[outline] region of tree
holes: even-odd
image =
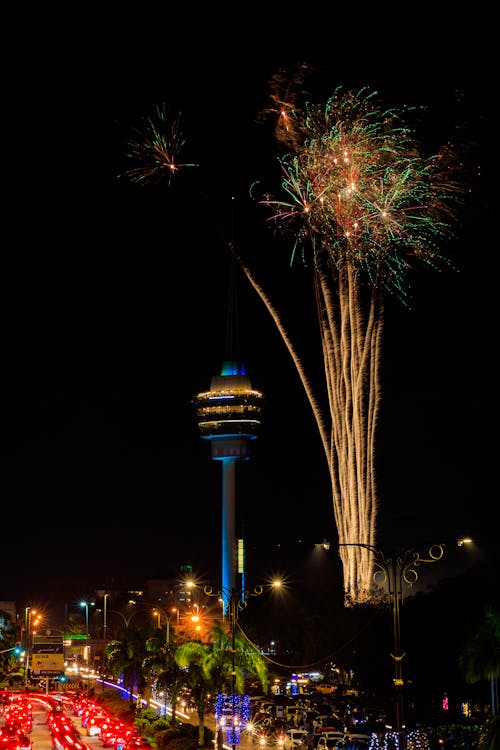
[[[0,609],[0,678],[2,679],[18,665],[16,649],[16,636],[14,627],[11,616],[8,612]]]
[[[215,623],[213,629],[213,638],[210,644],[194,641],[181,644],[175,652],[175,660],[180,667],[186,670],[186,684],[191,690],[198,714],[199,726],[199,747],[204,745],[204,718],[207,699],[210,693],[221,692],[229,692],[244,693],[245,681],[249,675],[255,675],[266,692],[268,685],[267,667],[258,650],[243,634],[240,630],[229,632],[221,623]]]
[[[498,694],[497,681],[500,674],[500,615],[487,606],[482,621],[476,631],[472,633],[459,655],[459,663],[463,671],[465,680],[469,683],[473,683],[488,679],[491,686],[491,707],[493,716],[498,712]]]
[[[479,737],[477,746],[478,750],[499,750],[500,746],[500,717],[496,716],[487,721]]]
[[[233,687],[236,693],[245,693],[245,682],[248,675],[252,675],[256,677],[266,693],[268,688],[268,677],[267,666],[255,645],[246,637],[241,629],[236,626],[234,634],[234,665],[233,661],[233,633],[228,631],[221,623],[215,622],[213,629],[213,642],[207,661],[209,669],[217,684],[218,692],[233,692]],[[233,683],[233,666],[234,668],[234,686]]]
[[[148,655],[147,646],[148,639],[152,636],[152,625],[147,625],[136,628],[125,627],[120,634],[120,639],[110,641],[106,647],[106,655],[110,670],[114,676],[123,675],[124,685],[129,692],[129,702],[131,706],[134,701],[134,688],[137,692],[137,701],[139,705],[148,685],[147,674],[144,668],[144,663]]]
[[[210,645],[199,642],[188,642],[181,644],[175,653],[175,661],[180,668],[185,670],[185,679],[184,683],[190,690],[195,703],[198,716],[199,728],[199,734],[198,743],[201,748],[204,744],[205,738],[204,724],[205,708],[207,697],[215,687],[213,679],[208,664]]]
[[[149,654],[145,659],[143,663],[144,671],[150,675],[156,682],[156,685],[159,690],[163,690],[170,700],[171,710],[171,725],[174,726],[176,722],[176,710],[178,697],[185,685],[185,671],[179,667],[175,659],[175,650],[170,643],[166,642],[164,631],[157,629],[156,633],[146,642],[146,649]]]

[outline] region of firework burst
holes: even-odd
[[[275,200],[268,197],[261,202],[273,210],[269,221],[278,222],[281,228],[295,237],[294,249],[311,247],[315,261],[320,253],[338,268],[348,266],[374,284],[380,284],[403,299],[404,293],[403,275],[416,259],[434,266],[449,263],[440,250],[452,233],[453,220],[452,201],[458,199],[461,193],[460,186],[451,179],[451,161],[448,148],[429,157],[422,156],[410,129],[403,122],[402,114],[392,110],[380,111],[374,103],[375,92],[344,93],[339,88],[324,106],[310,106],[303,115],[295,110],[293,132],[301,132],[301,145],[281,158],[285,199]]]
[[[300,98],[307,94],[303,87],[306,77],[315,70],[307,63],[299,63],[295,68],[291,76],[283,69],[274,74],[269,85],[269,106],[265,108],[259,119],[265,119],[272,118],[274,122],[274,130],[277,141],[283,144],[288,148],[293,148],[297,146],[300,135],[295,129],[297,122],[294,116]]]
[[[180,154],[185,142],[180,129],[180,114],[173,117],[169,115],[166,105],[162,104],[157,106],[153,114],[144,118],[144,124],[142,128],[133,128],[134,137],[129,140],[126,156],[136,164],[125,172],[124,176],[138,184],[158,183],[165,178],[170,182],[172,178],[181,168],[191,166],[198,166],[194,163],[180,162]]]
[[[266,197],[260,202],[272,211],[269,220],[293,238],[292,260],[298,255],[312,268],[321,337],[328,413],[320,404],[276,309],[245,266],[247,276],[271,313],[299,373],[319,428],[331,479],[333,506],[343,567],[345,602],[349,605],[370,601],[372,594],[378,506],[375,466],[375,441],[381,394],[379,376],[383,319],[383,291],[389,291],[406,302],[405,275],[417,260],[434,267],[449,264],[442,252],[443,243],[453,235],[456,205],[463,191],[454,178],[452,152],[447,148],[429,157],[423,156],[410,128],[404,124],[403,113],[378,108],[375,91],[344,92],[339,87],[324,106],[307,106],[305,111],[288,110],[286,132],[281,126],[277,135],[292,151],[281,158],[283,198]]]
[[[283,197],[265,196],[260,202],[271,211],[268,220],[292,238],[292,260],[299,256],[312,271],[320,331],[325,379],[324,398],[329,406],[326,410],[307,377],[302,362],[274,306],[241,258],[239,263],[269,311],[293,359],[317,423],[330,473],[333,507],[343,568],[345,604],[360,604],[371,600],[378,507],[375,461],[376,432],[381,396],[379,373],[383,324],[383,292],[388,291],[406,303],[406,274],[418,261],[436,268],[450,263],[441,250],[453,234],[457,207],[464,190],[456,178],[452,150],[448,147],[426,157],[405,121],[406,112],[379,108],[376,93],[363,89],[354,93],[337,88],[325,105],[311,105],[299,110],[294,90],[280,73],[272,82],[271,107],[265,112],[275,118],[275,134],[280,145],[290,150],[280,159]],[[197,165],[180,161],[183,140],[178,117],[170,118],[164,104],[136,130],[127,154],[136,164],[124,174],[136,184],[157,183],[166,176],[169,182],[182,167]],[[307,67],[300,67],[291,82],[302,84]]]

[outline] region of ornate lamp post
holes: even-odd
[[[374,568],[373,579],[375,583],[385,585],[387,591],[392,618],[394,653],[390,654],[394,662],[395,710],[395,725],[399,746],[405,748],[403,709],[403,692],[404,684],[402,662],[406,652],[402,652],[401,637],[400,610],[403,600],[403,585],[410,587],[418,580],[418,567],[423,563],[436,563],[444,556],[444,543],[432,543],[427,550],[427,557],[422,557],[420,553],[413,549],[407,549],[401,552],[388,554],[370,545],[361,543],[341,546],[358,546],[370,550],[373,554]]]
[[[221,591],[215,592],[211,586],[203,586],[204,593],[208,596],[217,596],[222,603],[224,617],[229,615],[229,629],[231,637],[231,694],[218,694],[215,712],[218,731],[218,744],[221,744],[221,732],[225,732],[227,743],[232,745],[233,750],[240,741],[240,733],[249,721],[251,710],[250,699],[248,695],[240,695],[236,693],[236,630],[239,614],[247,605],[247,598],[261,595],[264,591],[264,585],[259,585],[250,590],[237,591],[233,588],[229,593]],[[281,581],[275,580],[267,588],[277,588],[281,587]],[[229,608],[225,605],[229,602]]]

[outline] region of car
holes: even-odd
[[[3,750],[32,750],[32,745],[30,737],[23,731],[14,727],[3,726],[0,730],[0,747]]]
[[[332,731],[344,731],[344,724],[341,719],[330,714],[328,715],[318,715],[314,717],[312,722],[314,731],[317,732],[334,730]]]
[[[316,746],[316,750],[340,750],[344,748],[344,735],[339,733],[339,736],[327,736],[326,734],[320,737]]]
[[[256,726],[248,725],[246,729],[252,732],[252,741],[260,748],[280,748],[284,747],[284,731],[278,726]]]
[[[108,748],[113,747],[120,741],[125,742],[129,736],[131,736],[133,732],[133,728],[118,720],[112,720],[101,727],[101,740],[102,746]]]
[[[315,690],[319,693],[323,695],[330,695],[334,693],[336,689],[334,685],[326,683],[315,684]]]
[[[315,746],[319,746],[319,740],[330,740],[337,741],[345,739],[346,733],[342,730],[323,730],[318,733],[319,737],[318,741]]]
[[[300,746],[306,744],[308,733],[305,729],[288,729],[284,735],[283,742],[283,746],[284,750],[295,750]]]
[[[299,706],[295,705],[289,705],[284,708],[284,716],[285,720],[290,724],[294,723],[296,716],[297,716],[303,713],[303,709]]]

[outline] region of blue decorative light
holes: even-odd
[[[400,750],[402,746],[401,738],[396,731],[388,731],[381,734],[372,733],[369,745],[369,750]],[[405,735],[405,743],[407,750],[430,750],[431,745],[429,736],[425,730],[419,729],[408,730]]]
[[[222,376],[235,375],[245,375],[246,371],[244,363],[231,360],[227,360],[222,363],[221,374]]]
[[[240,736],[241,732],[249,721],[251,714],[251,704],[249,695],[222,694],[218,694],[215,709],[215,715],[217,726],[225,732],[226,743],[234,745],[240,743]]]

